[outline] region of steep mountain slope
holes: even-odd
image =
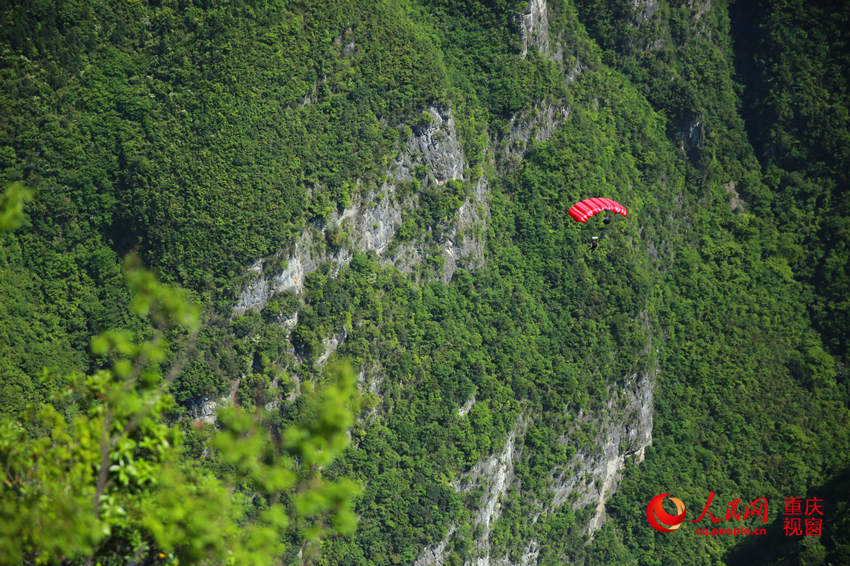
[[[765,133],[785,126],[781,115],[755,113],[759,101],[778,91],[796,101],[796,90],[748,85],[741,110],[728,2],[533,1],[234,4],[212,9],[202,3],[13,5],[2,11],[0,175],[5,183],[21,179],[38,191],[27,226],[0,241],[3,412],[11,414],[63,387],[62,379],[37,381],[42,366],[65,372],[99,367],[87,353],[88,336],[110,326],[145,327],[128,316],[118,257],[133,249],[164,278],[189,286],[208,308],[194,357],[171,387],[188,440],[186,455],[222,472],[204,445],[216,406],[234,404],[260,411],[275,432],[307,412],[301,391],[336,357],[354,361],[365,401],[346,453],[323,471],[328,478],[353,478],[362,484],[355,535],[329,537],[314,557],[302,527],[293,523],[287,563],[314,560],[325,564],[714,564],[736,553],[734,538],[655,533],[644,520],[648,499],[668,491],[695,506],[714,490],[719,500],[768,498],[771,519],[786,496],[804,496],[846,468],[850,436],[841,295],[848,282],[841,269],[843,208],[806,233],[829,232],[830,246],[804,249],[795,220],[781,205],[798,194],[782,180],[800,173],[812,194],[811,216],[841,197],[846,181],[831,157],[816,171],[772,155]],[[626,204],[628,217],[577,225],[566,213],[576,200],[600,194]],[[833,181],[821,189],[812,181],[823,168]],[[602,236],[598,251],[587,250],[592,235]],[[846,112],[846,101],[837,94],[832,105]],[[799,133],[801,147],[819,148]],[[824,44],[835,30],[824,24]]]

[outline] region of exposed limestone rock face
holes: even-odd
[[[458,412],[459,416],[463,417],[466,416],[474,405],[475,401],[475,394],[471,398],[465,402],[463,406],[459,407]]]
[[[414,136],[406,143],[410,158],[415,162],[423,162],[437,181],[441,183],[451,179],[463,179],[464,162],[464,155],[456,131],[454,120],[450,112],[442,111],[432,107],[428,111],[434,122],[418,135]]]
[[[530,47],[535,47],[540,54],[559,64],[563,64],[565,60],[565,51],[563,39],[555,34],[550,33],[549,20],[550,16],[546,0],[529,0],[528,4],[520,15],[515,16],[515,20],[521,40],[520,59],[526,59]]]
[[[633,5],[636,22],[639,24],[648,21],[654,16],[658,9],[659,4],[658,0],[634,0]]]
[[[374,251],[382,255],[396,231],[402,224],[402,213],[401,206],[395,197],[394,187],[385,186],[386,194],[381,200],[377,195],[370,195],[373,201],[378,200],[375,205],[367,207],[353,207],[345,210],[339,223],[345,232],[351,234],[354,249],[362,251]]]
[[[554,510],[568,502],[576,509],[595,503],[596,511],[588,526],[588,531],[592,533],[600,527],[604,519],[604,505],[614,492],[621,477],[626,458],[633,458],[640,463],[644,457],[645,448],[651,444],[652,432],[653,373],[634,374],[626,378],[625,382],[609,400],[602,414],[595,415],[579,414],[578,424],[593,423],[593,428],[599,431],[593,446],[601,446],[601,451],[578,450],[569,463],[563,468],[554,472],[552,478],[553,498],[549,509]],[[561,439],[565,444],[569,444],[569,433]]]
[[[364,366],[360,371],[358,375],[358,381],[361,391],[367,391],[375,396],[379,396],[383,379],[382,374],[382,367],[378,364],[373,364],[375,365]]]
[[[528,5],[524,12],[518,16],[518,20],[522,42],[520,57],[524,59],[527,55],[529,45],[535,46],[542,55],[550,56],[550,49],[548,15],[548,10],[545,0],[530,0]]]
[[[324,365],[332,353],[336,351],[341,343],[347,338],[347,333],[344,329],[341,333],[333,335],[330,337],[323,340],[324,350],[322,354],[318,358],[314,364],[318,366]]]
[[[293,401],[300,395],[301,391],[301,379],[295,374],[293,374],[288,377],[292,380],[292,389],[288,395],[286,399],[289,403]]]
[[[538,142],[547,141],[557,129],[570,118],[570,110],[565,106],[557,106],[549,102],[539,104],[527,111],[523,111],[513,116],[509,123],[510,131],[505,144],[505,157],[511,157],[515,159],[522,156],[525,152],[529,141],[532,137]]]
[[[451,111],[432,107],[427,110],[431,124],[419,130],[406,141],[398,158],[389,168],[387,180],[379,187],[355,194],[349,207],[330,216],[323,227],[310,226],[300,235],[289,253],[278,252],[274,259],[288,258],[280,273],[264,275],[264,260],[258,260],[248,269],[254,280],[246,285],[233,308],[233,313],[239,315],[251,310],[260,311],[275,294],[289,291],[303,293],[306,278],[326,262],[331,262],[330,276],[334,276],[352,259],[354,251],[375,252],[384,264],[394,266],[404,273],[410,274],[424,261],[428,248],[434,249],[434,243],[419,239],[391,248],[390,244],[402,224],[405,213],[410,213],[418,203],[417,195],[400,198],[397,191],[398,184],[412,180],[414,172],[423,167],[426,172],[422,182],[440,186],[451,180],[463,181],[466,163]],[[443,227],[441,240],[436,242],[443,257],[442,267],[433,276],[448,284],[458,267],[474,269],[484,264],[484,236],[489,215],[487,178],[482,175],[476,181],[472,193],[463,203],[447,226]],[[321,367],[347,337],[347,332],[343,331],[324,339],[324,351],[315,362]],[[374,370],[367,379],[361,376],[361,385],[377,396],[380,383],[380,373]],[[346,243],[333,251],[326,242],[328,231],[343,233]],[[281,313],[278,320],[283,327],[291,331],[298,323],[297,313]],[[287,399],[292,400],[300,393],[300,383],[296,382]],[[214,405],[208,412],[198,414],[205,419],[213,419]],[[294,349],[290,343],[288,350],[294,356]]]
[[[729,181],[724,187],[726,191],[730,196],[730,208],[732,212],[742,213],[746,211],[745,202],[741,199],[739,194],[736,189],[737,185],[734,181]]]
[[[299,318],[298,310],[296,311],[290,316],[282,316],[280,320],[281,326],[287,330],[291,330],[297,325]]]
[[[236,398],[236,393],[238,389],[241,379],[237,379],[231,386],[230,392],[225,396],[215,400],[205,396],[195,403],[190,404],[189,409],[189,413],[195,421],[210,424],[215,423],[217,419],[216,414],[219,407],[228,406],[232,406]]]
[[[577,450],[571,460],[562,467],[554,470],[551,477],[552,499],[542,504],[539,511],[529,518],[533,523],[543,514],[552,513],[568,502],[574,509],[594,505],[595,512],[586,529],[592,535],[603,523],[605,518],[604,505],[617,488],[626,461],[642,462],[646,448],[652,441],[653,383],[656,370],[628,376],[616,387],[602,410],[593,414],[580,413],[576,421],[576,426],[588,425],[598,433],[590,444],[595,448]],[[487,458],[472,468],[453,484],[457,491],[467,493],[480,488],[484,490],[479,509],[473,517],[472,524],[480,528],[481,535],[474,543],[476,558],[465,564],[477,566],[494,565],[507,566],[515,564],[506,557],[494,559],[490,556],[490,527],[499,516],[502,503],[514,478],[514,464],[521,455],[516,447],[516,439],[524,433],[527,425],[521,421],[509,436],[502,451]],[[439,543],[425,548],[415,564],[419,566],[438,565],[445,562],[444,553],[456,531],[456,525],[452,525]],[[535,565],[539,554],[539,543],[534,538],[528,542],[518,565]],[[572,431],[566,431],[560,441],[570,445]],[[463,414],[466,408],[473,406],[470,401],[459,409]]]
[[[409,173],[419,163],[426,165],[437,184],[442,184],[450,180],[464,180],[465,160],[453,118],[450,113],[432,108],[428,110],[434,123],[406,142],[407,151],[397,163],[396,174],[400,179],[409,178]],[[489,212],[487,202],[488,186],[486,177],[481,176],[476,183],[471,197],[467,198],[456,212],[447,232],[439,243],[443,254],[443,266],[439,276],[442,282],[448,283],[458,267],[472,269],[482,266],[484,261],[484,247],[483,234]],[[385,261],[408,275],[424,260],[421,241],[415,241],[401,246],[391,257],[384,257]]]
[[[452,228],[445,240],[443,248],[444,262],[441,275],[442,282],[447,284],[459,266],[469,270],[484,266],[484,242],[483,233],[489,214],[489,208],[487,202],[488,186],[486,177],[481,176],[474,189],[472,197],[466,199],[456,213]]]
[[[290,290],[300,293],[303,289],[305,278],[317,268],[319,258],[314,258],[313,236],[310,230],[306,230],[295,244],[294,253],[289,259],[284,270],[269,279],[262,275],[262,270],[251,270],[259,272],[257,279],[248,285],[239,298],[234,308],[234,314],[243,314],[249,310],[261,310],[274,293]],[[262,265],[261,259],[258,264]]]
[[[683,147],[688,150],[693,150],[702,145],[706,136],[704,123],[698,116],[684,123],[682,130]]]
[[[234,308],[234,312],[241,315],[250,310],[260,310],[266,303],[270,295],[269,282],[260,276],[257,280],[249,284],[242,292]]]
[[[568,86],[572,83],[576,81],[579,75],[583,72],[584,68],[579,59],[576,58],[574,64],[567,74],[565,81],[566,86]]]
[[[475,545],[478,556],[473,563],[477,566],[489,565],[491,524],[500,516],[501,502],[513,478],[515,451],[515,440],[516,432],[511,432],[501,453],[493,456],[475,466],[458,486],[460,491],[468,492],[478,488],[483,488],[485,492],[483,503],[473,520],[473,525],[478,525],[482,527],[480,536]]]
[[[381,390],[383,382],[383,371],[380,363],[367,363],[362,365],[358,374],[357,383],[358,388],[364,396],[365,404],[362,406],[367,407],[367,412],[361,416],[363,421],[369,421],[383,414],[382,406],[380,402]]]
[[[451,525],[443,539],[437,544],[432,547],[426,547],[420,557],[414,562],[414,566],[425,566],[440,565],[444,563],[444,554],[446,547],[450,541],[456,529],[455,525]]]
[[[516,437],[524,433],[526,425],[521,419],[508,436],[504,447],[498,454],[494,454],[476,465],[452,484],[457,491],[467,493],[480,489],[484,491],[479,508],[472,520],[472,525],[480,530],[480,535],[474,543],[476,556],[474,560],[465,564],[477,566],[487,566],[491,565],[490,550],[491,546],[490,539],[491,526],[500,516],[502,502],[514,478],[514,463],[519,456],[516,446]],[[451,525],[440,543],[425,548],[421,556],[414,564],[418,566],[441,565],[445,560],[444,552],[456,530],[456,525]],[[529,557],[533,556],[535,562],[538,551],[536,542],[532,541],[526,553]],[[499,565],[505,561],[497,561]]]
[[[258,261],[248,270],[256,275],[256,279],[245,287],[233,308],[234,314],[243,314],[249,310],[261,310],[274,294],[286,291],[302,292],[306,278],[324,262],[333,262],[332,275],[351,260],[354,250],[375,252],[386,265],[393,265],[409,275],[424,258],[422,241],[409,242],[389,253],[390,242],[402,223],[405,211],[417,206],[416,199],[410,196],[403,201],[397,195],[396,186],[413,178],[412,173],[418,165],[427,169],[427,182],[442,184],[450,180],[463,180],[466,163],[452,113],[448,110],[432,107],[427,110],[431,117],[431,124],[415,134],[404,144],[404,150],[390,168],[387,182],[365,194],[354,195],[350,206],[340,214],[333,214],[322,228],[308,227],[297,240],[283,270],[270,277],[263,276],[263,260]],[[456,269],[461,266],[471,270],[484,264],[483,234],[488,215],[487,198],[488,186],[486,177],[481,176],[476,183],[472,196],[466,199],[456,213],[441,242],[444,258],[442,270],[436,275],[445,283],[449,282]],[[341,230],[348,238],[348,245],[333,253],[324,242],[327,230]]]
[[[190,413],[195,420],[208,424],[215,423],[216,419],[216,411],[219,405],[219,402],[208,398],[203,398],[198,404],[190,408]]]

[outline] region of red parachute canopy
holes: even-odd
[[[627,213],[626,208],[617,202],[607,198],[590,198],[579,202],[572,206],[568,211],[569,215],[577,222],[585,223],[591,217],[604,210],[609,210],[620,214],[626,217]]]

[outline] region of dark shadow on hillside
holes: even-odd
[[[823,531],[820,537],[786,536],[784,529],[784,516],[781,508],[777,517],[767,528],[768,535],[747,537],[728,552],[725,558],[726,566],[779,565],[783,566],[844,565],[850,564],[850,468],[834,477],[827,483],[805,494],[805,498],[817,497],[824,500],[823,507]]]
[[[757,101],[764,96],[764,82],[755,60],[759,30],[757,25],[759,7],[756,3],[748,0],[735,2],[730,8],[730,15],[731,33],[733,41],[734,64],[737,82],[744,87],[740,95],[742,103],[741,115],[745,123],[745,130],[751,145],[758,150],[761,146],[762,133],[756,111]]]

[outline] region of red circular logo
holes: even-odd
[[[655,496],[649,503],[646,510],[647,519],[650,525],[656,530],[660,532],[671,532],[679,528],[685,517],[686,513],[684,504],[680,499],[670,496],[670,499],[676,507],[676,514],[672,515],[666,512],[662,505],[663,500],[671,494],[665,493]]]

